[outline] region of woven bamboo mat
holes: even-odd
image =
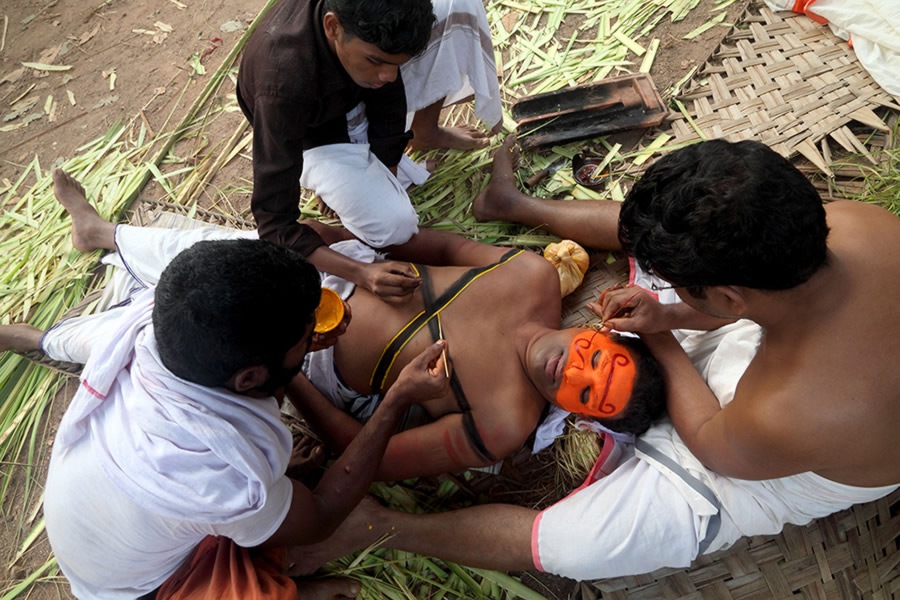
[[[589,269],[581,285],[563,299],[562,314],[562,327],[567,328],[581,326],[598,320],[586,307],[586,303],[595,301],[602,291],[616,284],[627,283],[629,272],[629,262],[623,253],[590,253],[591,260]]]
[[[670,125],[675,144],[718,137],[734,141],[753,139],[766,143],[785,157],[800,153],[829,176],[830,152],[823,141],[828,137],[848,152],[866,154],[868,150],[847,125],[854,121],[886,134],[889,130],[876,110],[884,107],[892,111],[900,111],[897,99],[885,92],[865,71],[846,42],[833,35],[828,27],[819,24],[804,15],[787,12],[774,12],[764,6],[752,4],[738,26],[731,31],[678,99],[686,105],[688,117],[679,114]]]

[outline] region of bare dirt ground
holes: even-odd
[[[151,136],[170,130],[178,122],[263,6],[262,0],[13,0],[0,5],[0,195],[10,187],[35,158],[45,171],[73,156],[81,145],[103,136],[116,122],[142,122]],[[667,20],[652,33],[663,40],[651,73],[661,91],[669,87],[709,56],[728,29],[717,26],[688,42],[681,37],[709,19],[713,0],[704,0],[685,20],[671,25]],[[45,561],[50,551],[45,539],[9,569],[0,564],[0,591],[10,582],[26,577]],[[4,557],[12,554],[19,538],[12,529],[16,516],[34,507],[4,506],[0,542]],[[219,190],[230,185],[245,185],[251,174],[250,161],[242,159],[229,165],[211,184]],[[39,585],[32,590],[28,598],[70,598],[68,587],[62,579]],[[541,589],[549,597],[567,598],[573,588],[571,581],[540,577],[551,590]],[[66,400],[65,395],[58,400],[50,417],[43,459],[46,465],[54,424],[59,419]],[[237,112],[207,134],[224,136],[244,118]],[[727,23],[733,23],[746,4],[744,0],[729,5]],[[247,211],[250,196],[244,192],[233,200],[239,211]],[[54,64],[58,70],[41,70],[22,63]],[[43,484],[43,470],[38,471],[34,483]],[[233,93],[233,86],[226,82],[222,94]],[[199,74],[197,64],[204,66],[206,74]],[[154,196],[152,187],[145,194]]]

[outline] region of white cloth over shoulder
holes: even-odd
[[[834,34],[845,40],[849,40],[860,62],[880,86],[893,96],[900,96],[900,0],[766,0],[766,4],[774,10],[788,10],[809,15],[819,21],[826,21]]]
[[[106,475],[133,500],[158,515],[200,522],[225,523],[248,516],[264,506],[269,488],[284,474],[291,451],[291,435],[280,419],[275,398],[253,399],[219,388],[208,388],[176,377],[163,366],[158,354],[151,322],[153,290],[145,290],[118,316],[115,333],[105,345],[94,349],[83,371],[81,385],[60,425],[53,452],[62,452],[89,432]]]
[[[502,112],[499,85],[490,28],[482,0],[434,0],[433,4],[436,20],[428,46],[422,53],[400,67],[407,94],[408,126],[411,122],[413,113],[444,98],[444,106],[449,106],[474,95],[474,114],[490,129],[502,120]]]

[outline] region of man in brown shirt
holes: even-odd
[[[406,144],[415,135],[418,147],[474,148],[488,144],[485,134],[470,128],[458,129],[437,127],[438,115],[450,91],[430,83],[414,87],[418,102],[431,102],[426,106],[415,106],[399,68],[418,55],[425,61],[436,60],[443,79],[452,80],[441,60],[466,44],[493,61],[483,6],[475,0],[438,0],[433,10],[430,0],[350,2],[346,0],[285,0],[271,10],[248,41],[238,77],[237,100],[254,129],[253,165],[254,189],[251,205],[262,238],[299,251],[321,270],[337,274],[383,297],[406,296],[420,283],[407,266],[392,262],[363,265],[330,251],[312,229],[298,221],[301,181],[340,217],[345,227],[374,248],[403,243],[417,232],[417,217],[405,192],[405,180],[396,178]],[[474,93],[478,110],[479,90],[497,86],[493,64],[490,71],[493,82],[480,83],[460,66]],[[499,121],[499,97],[494,98],[488,111],[492,124]],[[407,113],[417,110],[410,133],[407,129]],[[437,46],[450,40],[450,53],[443,48],[438,59]],[[348,125],[348,112],[356,120]]]

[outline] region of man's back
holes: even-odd
[[[727,412],[753,429],[763,442],[771,444],[771,458],[780,460],[782,468],[795,472],[811,470],[824,477],[848,485],[868,487],[900,483],[900,469],[893,447],[900,421],[900,374],[895,363],[900,354],[900,311],[895,306],[900,287],[900,219],[875,206],[844,201],[827,206],[829,263],[795,294],[793,290],[772,295],[796,304],[786,306],[776,321],[769,323],[758,353],[742,379]]]

